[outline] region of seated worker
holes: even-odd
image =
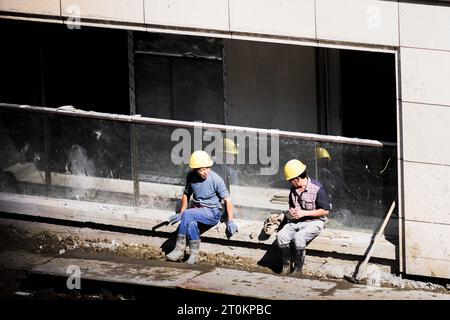
[[[222,214],[221,200],[224,200],[228,214],[227,227],[227,232],[231,235],[237,232],[237,227],[233,220],[233,206],[228,191],[222,178],[210,169],[214,162],[205,151],[194,151],[190,158],[189,165],[192,170],[187,175],[186,184],[182,198],[180,213],[172,215],[169,219],[171,225],[181,220],[180,224],[175,249],[166,256],[167,259],[173,261],[183,260],[187,237],[189,241],[190,256],[186,263],[195,264],[198,262],[198,257],[200,245],[199,227],[198,224],[213,226],[219,222]],[[193,195],[193,208],[187,209],[191,195]]]
[[[306,171],[306,166],[298,160],[294,159],[287,162],[284,168],[285,179],[289,181],[292,185],[289,196],[289,211],[286,215],[288,221],[277,235],[277,242],[281,252],[282,262],[283,267],[281,274],[284,275],[291,273],[291,242],[295,247],[295,251],[293,257],[294,266],[292,272],[301,274],[303,266],[306,252],[306,246],[323,230],[326,219],[325,216],[330,212],[330,203],[328,194],[319,182],[308,177]]]

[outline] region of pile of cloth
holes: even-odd
[[[264,231],[266,235],[270,236],[271,235],[276,231],[277,231],[279,227],[284,219],[284,213],[272,213],[264,223],[263,231]]]

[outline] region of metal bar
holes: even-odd
[[[276,134],[281,137],[296,138],[306,140],[328,142],[332,142],[342,144],[359,145],[372,147],[397,146],[396,143],[365,139],[351,138],[336,136],[332,136],[295,132],[283,131],[271,129],[264,129],[236,126],[204,123],[176,120],[161,119],[157,118],[142,117],[139,115],[134,115],[130,116],[126,115],[110,114],[76,109],[58,108],[48,108],[14,104],[0,103],[0,108],[55,114],[79,117],[118,121],[124,122],[172,126],[190,128],[201,127],[207,129],[215,129],[225,131],[239,131],[251,133]]]
[[[223,114],[224,124],[228,126],[228,95],[227,84],[228,86],[227,79],[227,75],[225,71],[226,69],[227,71],[226,58],[226,52],[225,43],[226,42],[222,41],[222,55],[223,57],[222,62],[223,90],[224,99],[223,100]]]
[[[131,170],[133,183],[134,205],[139,208],[140,200],[139,170],[139,149],[137,129],[135,124],[132,124],[130,128],[131,152]],[[131,116],[136,114],[136,106],[135,83],[134,60],[134,45],[133,32],[129,30],[127,35],[128,49],[128,60],[129,82],[129,90],[130,112]]]
[[[49,166],[50,144],[49,119],[49,115],[45,114],[43,118],[43,132],[44,154],[45,176],[46,193],[48,197],[51,190],[51,174]],[[44,57],[44,49],[41,44],[39,54],[40,52],[40,73],[41,95],[41,104],[43,107],[46,105],[45,84],[45,80]]]
[[[183,54],[171,53],[158,52],[150,51],[136,50],[135,53],[138,54],[144,54],[158,56],[168,57],[185,58],[189,58],[202,59],[209,60],[220,61],[223,59],[222,58],[214,56],[209,56],[199,55],[194,53],[188,52]]]
[[[45,114],[44,117],[44,153],[45,161],[44,159],[45,167],[45,180],[47,197],[51,191],[52,187],[51,174],[49,162],[50,154],[50,140],[49,121],[49,117],[51,117],[51,115]]]
[[[134,55],[133,51],[134,47],[133,40],[133,33],[132,31],[128,31],[127,37],[128,43],[128,60],[129,82],[129,94],[130,110],[130,114],[132,115],[136,114],[136,105],[135,84],[134,59]]]
[[[321,178],[320,176],[319,178],[318,161],[317,154],[317,150],[318,146],[317,141],[315,141],[314,152],[314,158],[315,174],[315,179],[320,180]]]
[[[133,182],[134,202],[135,206],[139,208],[140,202],[140,186],[139,169],[140,171],[139,162],[139,145],[138,134],[136,124],[131,124],[131,141],[132,143],[131,148],[132,160],[131,158],[132,164],[132,174]]]

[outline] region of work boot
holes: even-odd
[[[177,238],[175,249],[168,254],[166,256],[167,259],[171,261],[179,261],[183,259],[185,251],[184,252],[186,245],[186,235],[178,235]]]
[[[186,262],[189,264],[197,264],[198,262],[198,257],[200,244],[200,240],[190,240],[189,244],[190,250],[190,254],[189,258]]]
[[[291,250],[289,246],[287,247],[280,247],[282,264],[282,270],[280,274],[284,276],[284,275],[288,275],[291,271],[290,254],[290,252]]]
[[[295,251],[294,262],[294,266],[293,273],[297,274],[301,274],[303,266],[306,253],[306,250],[304,249],[296,249]]]

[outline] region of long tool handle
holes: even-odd
[[[368,262],[372,254],[375,249],[377,243],[381,237],[388,222],[392,213],[393,213],[395,206],[395,200],[394,200],[386,216],[380,229],[375,237],[374,241],[365,259],[361,265],[359,269],[360,270],[364,270],[365,266]],[[358,270],[358,274],[360,273]]]

